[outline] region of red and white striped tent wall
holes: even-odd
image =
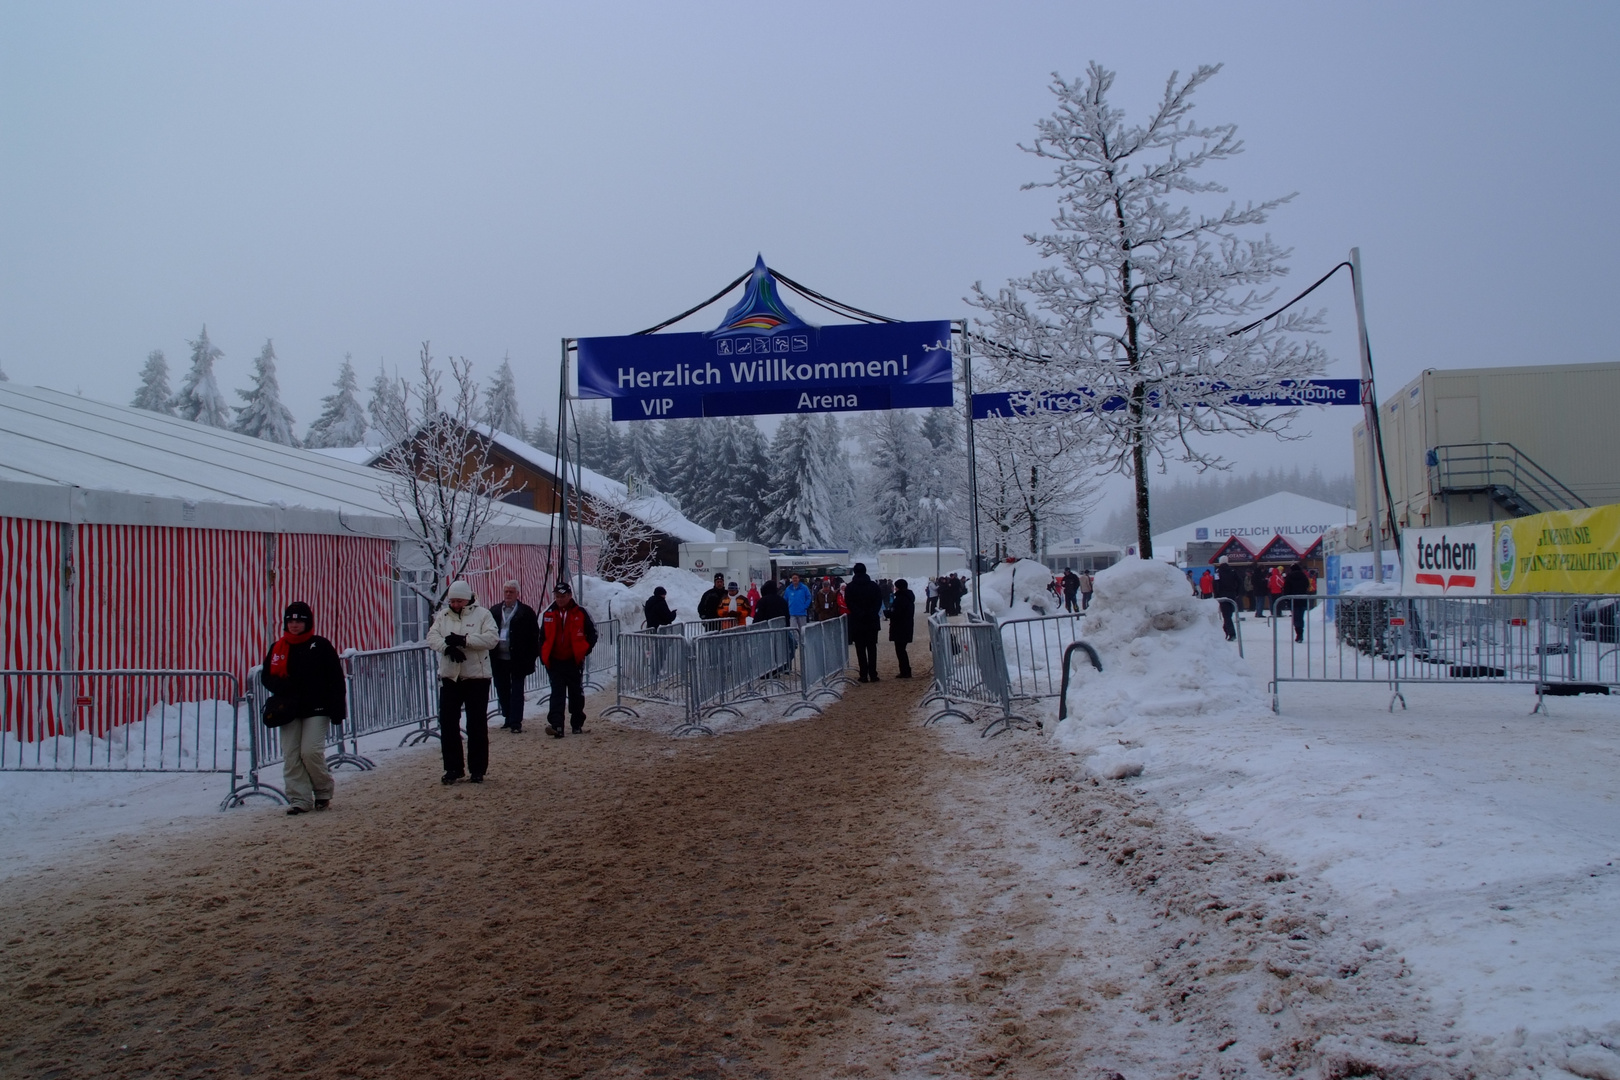
[[[400,636],[398,568],[411,561],[411,542],[381,496],[376,470],[166,417],[49,391],[4,384],[0,386],[0,670],[184,669],[226,671],[242,678],[263,659],[287,603],[303,599],[315,608],[318,631],[340,650],[391,647]],[[549,516],[504,507],[491,533],[500,542],[481,552],[471,577],[480,595],[497,596],[502,582],[515,577],[529,597],[542,595],[551,528]],[[36,738],[63,730],[55,706],[27,699],[15,687],[0,705],[0,724],[15,735]],[[130,701],[78,719],[99,733],[142,716],[148,703]]]

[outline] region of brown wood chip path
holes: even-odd
[[[853,687],[824,717],[683,741],[594,720],[592,733],[555,742],[534,728],[517,737],[495,730],[488,782],[441,787],[436,753],[400,754],[373,774],[343,774],[332,811],[290,819],[278,811],[235,812],[184,836],[127,839],[99,850],[94,867],[23,875],[1,885],[0,1074],[13,1077],[380,1076],[468,1077],[601,1076],[1071,1075],[1067,1040],[1036,1037],[996,1003],[1007,973],[975,990],[914,996],[917,985],[949,983],[950,972],[929,973],[930,951],[961,937],[962,900],[948,896],[931,862],[953,825],[951,787],[975,762],[947,752],[912,709],[927,685],[927,644],[916,645],[918,679],[897,681],[886,642],[883,682]],[[999,926],[982,930],[987,957],[1004,937]],[[994,830],[976,841],[981,851],[997,847]]]

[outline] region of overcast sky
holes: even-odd
[[[408,370],[420,345],[472,358],[485,376],[510,352],[527,415],[554,409],[559,338],[633,332],[694,304],[749,267],[755,255],[821,292],[900,319],[961,318],[974,281],[995,285],[1036,265],[1022,233],[1042,227],[1055,209],[1051,191],[1019,191],[1048,171],[1016,147],[1051,108],[1050,73],[1079,76],[1092,58],[1118,71],[1114,100],[1140,118],[1174,69],[1227,65],[1198,96],[1197,120],[1237,123],[1248,153],[1212,172],[1241,201],[1299,192],[1269,227],[1294,253],[1288,295],[1361,246],[1379,387],[1388,395],[1424,368],[1613,360],[1614,214],[1619,6],[1611,3],[916,3],[728,4],[82,3],[20,0],[0,6],[0,365],[11,378],[127,404],[148,350],[165,349],[177,386],[201,325],[225,352],[218,375],[233,403],[265,338],[274,338],[285,397],[304,430],[346,352],[368,382],[380,361]],[[1308,442],[1234,441],[1228,452],[1240,468],[1296,463],[1349,473],[1351,409],[1307,415]],[[1318,293],[1328,309],[1330,376],[1356,375],[1353,312],[1347,278]]]

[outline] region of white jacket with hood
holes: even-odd
[[[438,654],[439,677],[450,679],[491,679],[490,651],[499,643],[499,631],[489,609],[470,601],[459,614],[446,605],[436,615],[426,636],[427,643]],[[466,660],[458,663],[445,656],[445,638],[453,634],[463,635],[467,640],[463,650]]]

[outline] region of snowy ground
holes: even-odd
[[[1459,1065],[1484,1075],[1620,1077],[1620,936],[1612,925],[1620,903],[1620,819],[1615,803],[1620,764],[1620,703],[1608,698],[1550,699],[1546,715],[1529,715],[1534,698],[1524,687],[1414,686],[1405,690],[1409,709],[1388,712],[1389,692],[1383,686],[1284,685],[1280,717],[1269,710],[1270,625],[1245,621],[1247,661],[1222,639],[1205,603],[1177,600],[1126,573],[1110,607],[1105,574],[1086,634],[1103,648],[1104,673],[1085,672],[1071,696],[1071,720],[1055,723],[1055,702],[1044,703],[1047,738],[1028,731],[977,746],[1020,746],[1005,766],[1041,776],[1095,776],[1119,810],[1112,843],[1135,834],[1167,848],[1165,865],[1137,872],[1163,890],[1198,868],[1167,843],[1202,850],[1218,843],[1254,862],[1227,882],[1232,889],[1286,893],[1267,902],[1320,907],[1325,937],[1408,972],[1402,979],[1423,1000],[1426,1030],[1453,1039]],[[54,775],[0,773],[0,876],[95,856],[96,846],[121,833],[165,833],[208,827],[227,788],[225,776]],[[1030,879],[1057,873],[1069,854],[1030,817],[1029,835],[1006,839],[1031,848]],[[397,734],[377,736],[362,748],[383,767],[421,750],[396,751]],[[779,707],[716,726],[722,734],[778,720]],[[962,753],[974,750],[972,729],[961,728],[947,740]],[[675,718],[651,711],[639,725],[656,729]],[[1140,964],[1152,971],[1166,959],[1145,952]],[[1255,1017],[1281,1004],[1262,996]]]
[[[1613,923],[1620,906],[1620,814],[1616,813],[1616,777],[1620,775],[1620,703],[1604,697],[1548,699],[1548,714],[1530,715],[1535,699],[1527,687],[1415,686],[1404,688],[1408,709],[1390,712],[1386,685],[1284,684],[1279,715],[1272,715],[1265,686],[1271,675],[1271,626],[1265,619],[1245,622],[1246,661],[1222,640],[1215,621],[1201,618],[1165,633],[1111,632],[1122,617],[1105,603],[1087,619],[1087,638],[1103,645],[1104,673],[1088,672],[1069,700],[1075,719],[1058,727],[1055,747],[1077,753],[1097,775],[1143,770],[1124,782],[1142,797],[1185,816],[1198,830],[1237,838],[1331,888],[1339,916],[1401,953],[1438,1014],[1486,1046],[1505,1043],[1519,1066],[1568,1065],[1568,1048],[1620,1036],[1620,936]],[[1620,1056],[1585,1061],[1583,1075],[1620,1076]]]

